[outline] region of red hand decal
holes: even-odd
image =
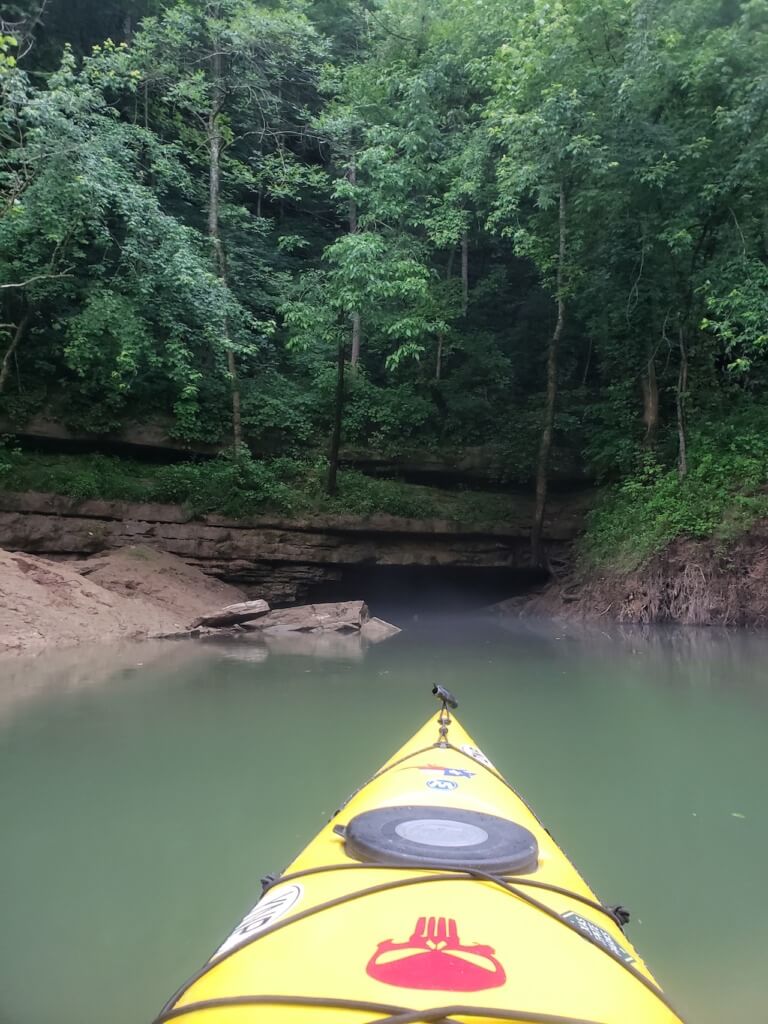
[[[456,923],[453,919],[420,917],[410,938],[405,942],[382,941],[367,965],[367,974],[378,981],[398,987],[463,992],[476,991],[502,986],[506,980],[505,970],[496,958],[492,947],[480,944],[462,945],[459,940]]]

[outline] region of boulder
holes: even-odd
[[[248,622],[266,615],[270,612],[270,607],[266,601],[259,599],[239,603],[227,606],[216,612],[201,616],[194,621],[189,628],[194,629],[201,626],[212,627],[228,627]]]

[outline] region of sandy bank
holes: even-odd
[[[139,639],[154,633],[182,629],[193,619],[217,607],[243,600],[244,594],[236,588],[212,579],[175,556],[142,546],[132,546],[78,562],[54,562],[36,556],[0,550],[0,652],[33,650],[48,646],[65,646],[123,639]]]

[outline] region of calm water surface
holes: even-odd
[[[351,790],[386,759],[433,711],[429,687],[440,680],[460,695],[462,721],[505,774],[521,789],[604,900],[624,903],[634,912],[629,934],[691,1024],[768,1021],[766,874],[768,867],[766,736],[768,729],[768,636],[710,631],[639,633],[521,625],[505,628],[482,619],[446,617],[410,622],[402,635],[359,656],[354,650],[276,651],[267,656],[240,647],[152,646],[48,654],[33,661],[0,660],[0,1024],[146,1024],[180,982],[202,963],[259,895],[261,876],[286,864]]]

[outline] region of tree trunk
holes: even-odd
[[[462,233],[461,246],[461,265],[462,287],[462,315],[466,317],[468,306],[469,278],[469,259],[468,236],[468,231],[466,230]]]
[[[3,393],[10,372],[11,360],[19,345],[22,340],[32,314],[28,311],[24,315],[14,331],[12,339],[9,346],[6,351],[0,364],[0,394]]]
[[[257,218],[262,219],[263,214],[264,182],[262,179],[257,192],[257,199],[256,214]],[[263,167],[263,141],[259,145],[259,163],[258,165],[261,171]]]
[[[351,336],[351,351],[350,362],[352,367],[356,367],[359,361],[361,341],[361,322],[360,313],[356,311],[351,314],[352,331]],[[358,230],[357,217],[357,205],[356,200],[353,196],[349,202],[349,234],[356,234]],[[356,158],[354,152],[350,158],[347,176],[351,185],[356,185]]]
[[[439,382],[441,378],[444,337],[441,332],[437,337],[437,349],[435,371],[435,381]]]
[[[355,312],[351,314],[352,331],[351,334],[351,356],[350,363],[355,368],[359,360],[360,353],[361,333],[361,319],[359,313]]]
[[[437,337],[437,347],[435,373],[435,381],[439,382],[441,378],[444,341],[444,335],[440,332]],[[446,281],[449,282],[451,280],[455,255],[455,249],[451,248],[449,255],[446,270]]]
[[[547,497],[549,459],[552,445],[557,388],[558,351],[565,320],[565,303],[564,299],[565,283],[566,229],[566,199],[564,186],[561,181],[559,196],[559,249],[556,284],[557,316],[555,328],[549,342],[547,360],[547,385],[545,414],[537,461],[535,507],[531,533],[531,551],[532,561],[535,566],[542,566],[545,562],[542,543],[543,524]]]
[[[687,451],[685,406],[687,394],[688,360],[684,328],[680,326],[678,334],[680,357],[680,364],[676,395],[677,420],[678,432],[678,474],[681,481],[687,474]]]
[[[220,120],[224,102],[224,91],[222,81],[222,58],[218,48],[218,43],[214,41],[215,51],[211,58],[211,69],[213,85],[213,97],[208,119],[209,169],[209,198],[208,231],[213,251],[217,274],[224,286],[228,288],[228,272],[226,254],[220,230],[221,172],[221,158],[223,143]],[[230,379],[232,409],[233,443],[237,453],[242,443],[241,408],[241,399],[235,355],[232,346],[226,319],[223,326],[227,351],[227,366]]]
[[[344,400],[345,344],[340,340],[338,349],[337,364],[337,382],[335,399],[334,418],[329,454],[329,460],[326,491],[329,496],[335,496],[337,492],[337,480]]]
[[[645,371],[641,376],[641,384],[643,396],[643,419],[646,429],[644,444],[651,449],[655,445],[659,423],[659,395],[657,378],[655,368],[655,354],[650,354]]]

